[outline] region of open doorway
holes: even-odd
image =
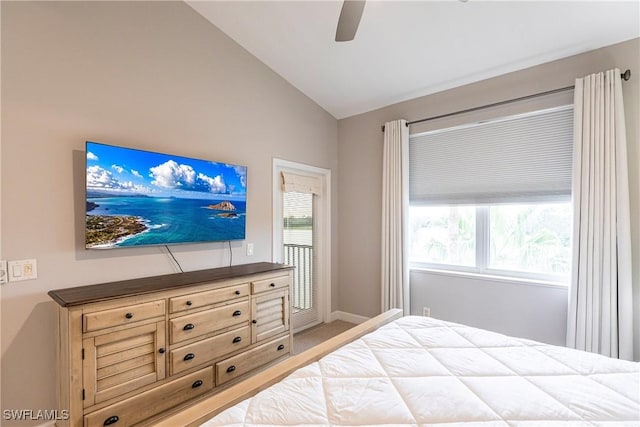
[[[273,199],[274,209],[274,245],[273,252],[275,261],[295,266],[291,298],[292,306],[291,320],[293,330],[296,332],[329,320],[330,309],[330,170],[278,159],[274,159],[274,195]]]

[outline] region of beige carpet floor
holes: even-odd
[[[351,323],[339,320],[337,320],[330,323],[318,325],[298,333],[294,334],[293,341],[293,355],[297,354],[308,349],[349,329],[356,325]]]

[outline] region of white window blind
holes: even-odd
[[[410,199],[411,205],[469,204],[502,203],[506,202],[570,200],[571,192],[573,121],[573,106],[566,106],[485,122],[411,135],[409,143]]]
[[[315,176],[303,175],[287,172],[282,172],[283,185],[282,188],[284,192],[294,192],[312,194],[321,194],[322,190],[322,182],[320,177]]]

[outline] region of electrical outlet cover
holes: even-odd
[[[7,282],[8,278],[7,277],[7,261],[5,260],[0,260],[0,284],[8,283]]]

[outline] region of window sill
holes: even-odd
[[[421,267],[411,266],[409,271],[413,272],[434,274],[446,276],[450,276],[495,282],[500,282],[517,285],[545,287],[568,289],[568,283],[549,281],[534,279],[485,274],[441,269]]]

